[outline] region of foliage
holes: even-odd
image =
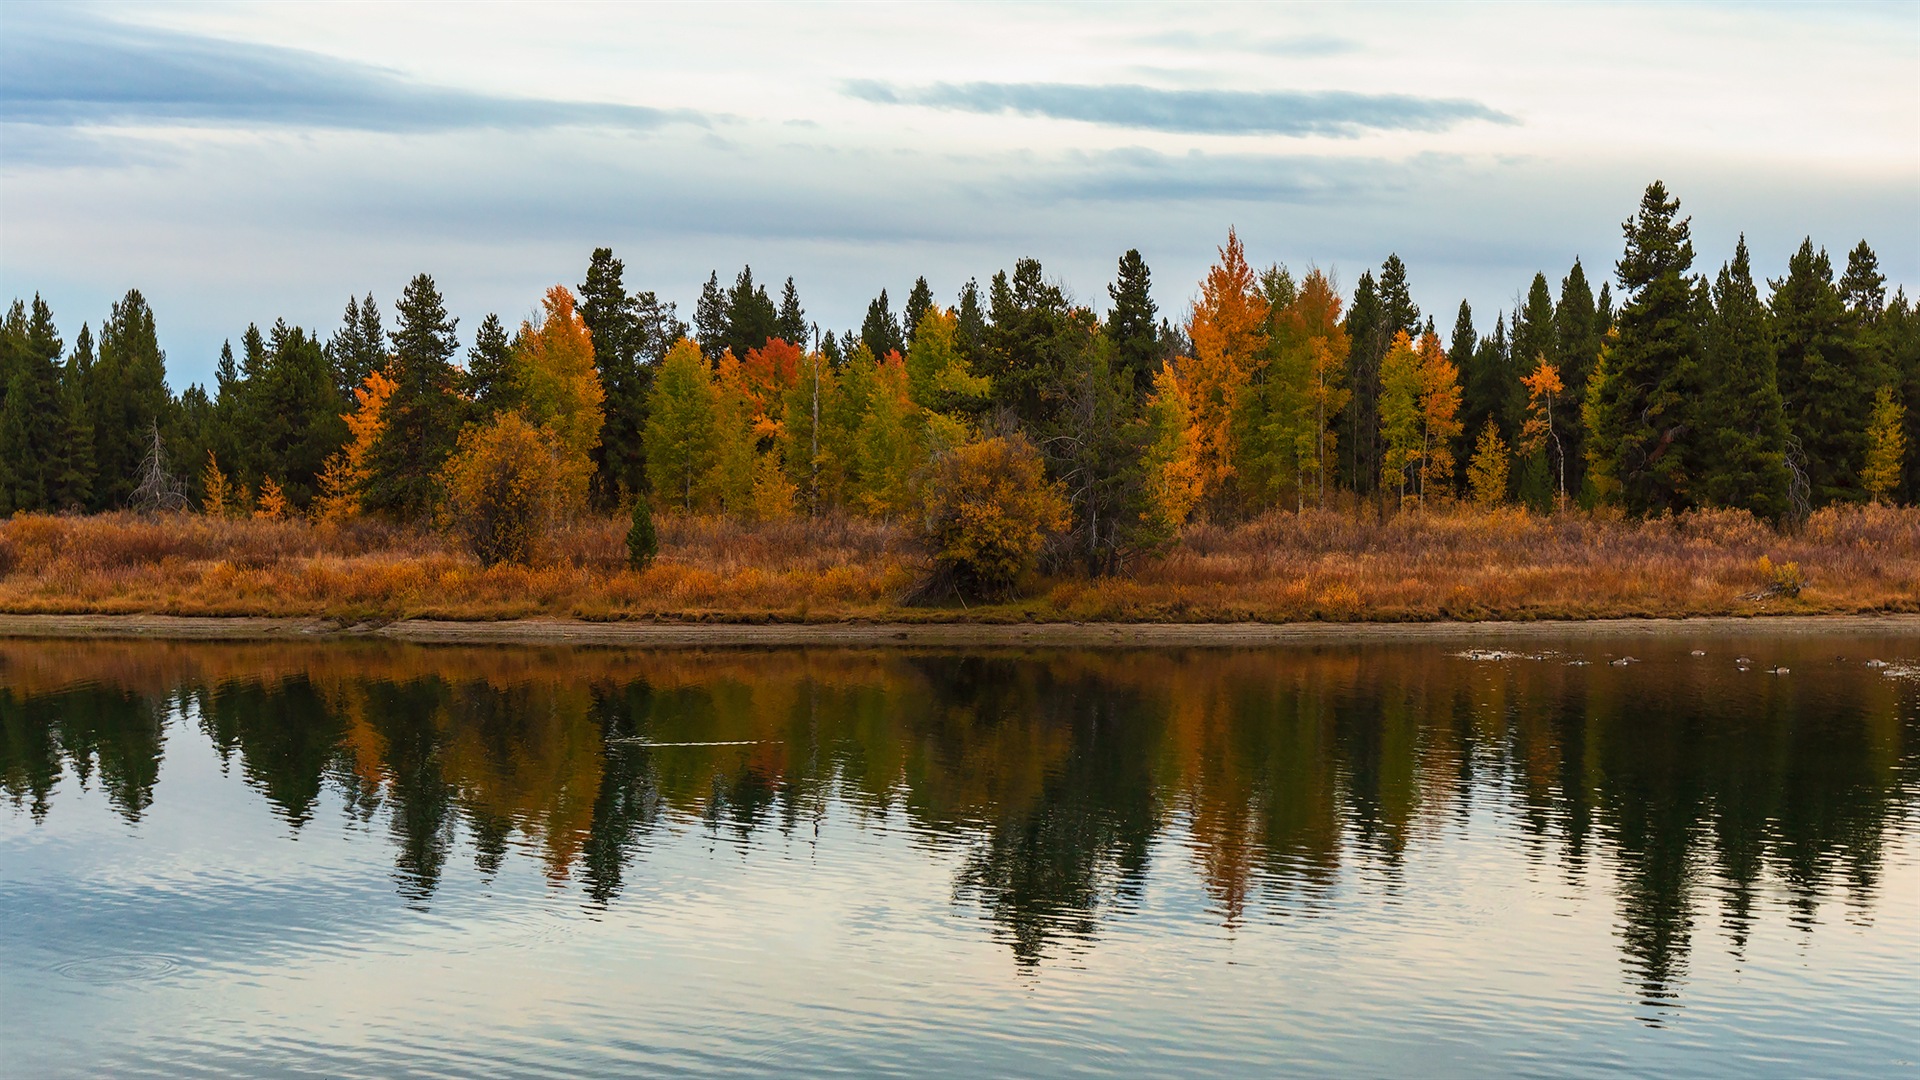
[[[458,448],[445,467],[446,515],[450,525],[484,566],[505,562],[528,563],[540,556],[555,525],[569,509],[566,493],[566,459],[572,452],[557,435],[531,423],[518,412],[507,412],[462,431]]]
[[[627,566],[634,570],[645,570],[659,553],[659,541],[648,500],[636,498],[631,506],[631,523],[626,536]]]
[[[563,286],[553,286],[543,299],[543,316],[537,324],[523,323],[513,351],[511,371],[515,402],[527,421],[552,434],[560,451],[557,496],[570,514],[585,509],[588,483],[594,467],[592,453],[600,445],[603,391],[595,365],[591,333],[576,311],[573,295]]]
[[[281,520],[290,516],[291,508],[289,501],[280,485],[271,476],[262,478],[253,517],[264,520]]]
[[[1502,505],[1506,500],[1511,453],[1501,436],[1497,422],[1489,418],[1483,428],[1468,468],[1469,489],[1473,503],[1481,508],[1492,508]]]
[[[314,506],[318,520],[339,521],[357,515],[360,509],[362,492],[368,480],[368,458],[383,426],[383,411],[396,385],[382,370],[367,373],[362,385],[353,391],[356,409],[341,416],[350,434],[346,446],[331,457],[319,480],[320,494]]]
[[[938,564],[960,590],[973,596],[1000,597],[1008,595],[1023,576],[1033,570],[1047,535],[1069,527],[1068,504],[1058,485],[1047,482],[1040,455],[1022,435],[994,437],[954,449],[935,461],[926,494],[924,532]]]
[[[1894,399],[1892,386],[1883,386],[1876,391],[1873,410],[1868,430],[1868,448],[1865,467],[1862,471],[1862,485],[1875,502],[1886,502],[1899,481],[1907,448],[1904,429],[1905,407]]]
[[[657,375],[645,431],[646,465],[651,489],[662,504],[690,511],[695,507],[696,491],[715,464],[717,445],[715,422],[716,394],[708,364],[694,341],[683,339],[666,356]]]
[[[1219,249],[1220,261],[1208,270],[1187,326],[1195,355],[1175,360],[1188,398],[1193,462],[1203,501],[1220,492],[1235,468],[1232,421],[1242,388],[1248,383],[1259,354],[1265,349],[1268,305],[1247,262],[1238,234],[1230,230],[1226,246]]]
[[[454,394],[455,374],[451,360],[457,348],[456,321],[449,317],[432,277],[420,273],[409,283],[396,307],[397,325],[390,335],[393,347],[388,375],[396,385],[381,412],[381,428],[364,460],[368,475],[360,496],[363,508],[404,520],[425,520],[439,503],[442,471],[459,438],[458,417],[462,409]]]

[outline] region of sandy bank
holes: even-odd
[[[651,648],[693,646],[1008,646],[1214,646],[1532,638],[1875,634],[1920,635],[1920,614],[1626,619],[1576,621],[1384,623],[915,623],[757,623],[592,622],[552,619],[467,622],[420,620],[346,626],[320,619],[181,617],[150,615],[0,615],[0,637],[65,638],[140,638],[213,641],[379,639],[417,643],[633,646]]]

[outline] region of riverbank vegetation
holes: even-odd
[[[629,567],[625,522],[589,517],[558,532],[541,563],[483,565],[454,536],[372,520],[339,523],[169,515],[18,516],[0,525],[0,609],[9,612],[307,616],[351,622],[419,617],[479,619],[544,616],[598,620],[642,618],[809,621],[856,619],[1203,621],[1514,619],[1840,612],[1920,611],[1920,509],[1879,506],[1826,507],[1795,532],[1781,532],[1743,511],[1699,511],[1648,519],[1573,510],[1550,514],[1457,505],[1371,520],[1331,511],[1277,511],[1242,523],[1188,525],[1178,546],[1117,576],[1089,576],[1075,569],[1029,576],[1020,594],[985,603],[951,593],[904,605],[935,568],[917,531],[891,522],[842,517],[754,523],[718,516],[662,515],[657,556],[640,570]]]
[[[857,332],[832,333],[807,320],[791,278],[777,301],[744,268],[730,290],[711,276],[688,326],[652,292],[627,292],[622,262],[600,248],[577,291],[556,285],[516,332],[489,315],[465,352],[432,277],[417,275],[395,305],[392,331],[374,297],[353,300],[331,338],[280,321],[221,350],[214,387],[169,391],[151,310],[136,290],[66,349],[44,302],[16,303],[1,328],[0,605],[15,611],[157,611],[234,614],[799,618],[924,616],[1215,619],[1524,617],[1906,608],[1914,603],[1920,424],[1920,309],[1887,283],[1864,240],[1841,272],[1809,239],[1762,298],[1743,240],[1712,277],[1696,272],[1689,222],[1657,182],[1628,222],[1614,281],[1594,291],[1577,259],[1554,294],[1545,273],[1483,334],[1462,302],[1447,340],[1411,300],[1406,264],[1393,255],[1344,295],[1326,271],[1257,270],[1232,231],[1179,324],[1162,316],[1138,251],[1122,257],[1103,317],[1026,259],[942,308],[921,278],[897,318],[883,290]]]

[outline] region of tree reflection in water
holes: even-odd
[[[1615,876],[1623,960],[1646,1002],[1671,999],[1710,899],[1736,952],[1744,947],[1763,884],[1786,891],[1801,926],[1836,892],[1858,913],[1872,909],[1885,838],[1913,804],[1916,686],[1832,661],[1833,642],[1806,644],[1791,681],[1737,673],[1729,665],[1669,663],[1654,678],[1549,659],[1477,664],[1437,647],[1352,646],[1294,650],[945,653],[841,650],[630,652],[396,647],[0,642],[0,791],[37,822],[46,819],[63,782],[97,786],[130,823],[153,803],[171,717],[188,718],[293,831],[309,826],[329,789],[364,823],[385,816],[400,893],[426,906],[464,834],[479,873],[493,875],[516,846],[535,853],[552,883],[574,883],[594,906],[612,905],[659,829],[698,826],[748,845],[764,830],[811,829],[833,803],[868,821],[905,820],[923,844],[955,856],[954,903],[985,915],[1021,965],[1040,964],[1059,944],[1093,942],[1111,911],[1139,902],[1150,860],[1184,849],[1223,924],[1295,909],[1336,887],[1342,868],[1363,867],[1392,884],[1409,851],[1489,797],[1518,824],[1532,857],[1578,883],[1598,868]]]

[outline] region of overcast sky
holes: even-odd
[[[1031,256],[1099,311],[1118,255],[1141,249],[1164,311],[1179,316],[1231,224],[1256,262],[1331,268],[1343,289],[1393,251],[1407,260],[1416,301],[1447,327],[1465,297],[1486,329],[1539,269],[1556,283],[1578,255],[1595,281],[1611,276],[1623,222],[1649,179],[1663,178],[1693,216],[1700,268],[1718,267],[1744,230],[1760,273],[1778,277],[1802,235],[1843,255],[1864,236],[1894,283],[1920,283],[1920,4],[1676,6],[811,6],[6,4],[0,6],[0,293],[46,296],[67,339],[133,285],[153,303],[175,388],[208,378],[220,340],[279,317],[331,334],[348,294],[373,293],[385,307],[414,272],[433,273],[461,324],[463,345],[488,310],[517,322],[552,283],[579,283],[591,248],[609,244],[626,263],[628,284],[679,302],[685,318],[711,269],[729,282],[744,262],[773,286],[793,275],[810,317],[833,329],[853,326],[883,286],[898,304],[917,274],[948,304],[962,283]]]

